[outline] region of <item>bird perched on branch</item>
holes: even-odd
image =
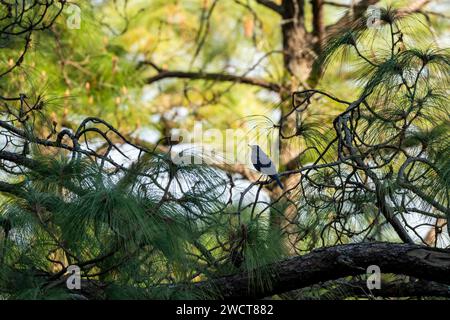
[[[275,181],[279,185],[281,189],[285,189],[279,178],[279,176],[274,164],[267,154],[265,154],[263,150],[257,145],[248,145],[252,148],[251,157],[251,161],[255,169],[263,174],[267,175]]]

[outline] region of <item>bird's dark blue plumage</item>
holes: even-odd
[[[260,172],[269,176],[271,179],[275,180],[278,185],[283,189],[284,187],[280,180],[276,169],[274,164],[270,158],[266,155],[258,145],[252,145],[251,148],[252,148],[251,161],[255,169]]]

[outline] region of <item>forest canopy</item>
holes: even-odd
[[[236,0],[154,1],[126,0],[101,1],[0,0],[0,299],[215,299],[248,297],[282,299],[450,298],[450,215],[449,46],[449,5],[438,1],[371,1]],[[267,154],[276,173],[266,174],[253,160],[251,145],[259,145]],[[369,287],[373,265],[381,273],[376,289]],[[73,269],[81,284],[76,288],[68,285]]]

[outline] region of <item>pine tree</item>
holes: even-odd
[[[295,165],[279,173],[286,182],[286,189],[279,194],[269,188],[270,181],[256,180],[245,191],[236,188],[232,175],[214,165],[174,161],[172,146],[168,143],[164,149],[136,143],[102,117],[84,117],[73,130],[62,127],[50,109],[55,100],[32,91],[20,72],[34,37],[45,39],[63,12],[65,2],[37,1],[18,9],[7,2],[1,2],[0,39],[4,48],[2,59],[12,56],[0,71],[0,88],[6,92],[17,91],[14,96],[0,95],[2,149],[0,153],[1,164],[0,255],[0,297],[10,299],[203,299],[243,296],[265,297],[277,294],[285,298],[336,298],[359,297],[362,293],[354,288],[363,284],[366,264],[376,262],[389,275],[383,280],[395,287],[400,274],[415,276],[421,280],[406,285],[400,294],[389,286],[386,295],[448,296],[449,273],[448,250],[418,245],[421,238],[413,236],[419,226],[408,224],[410,215],[418,215],[429,224],[449,218],[449,141],[448,94],[450,57],[448,51],[429,46],[422,38],[430,34],[407,12],[395,8],[380,9],[380,22],[375,26],[369,24],[371,16],[363,15],[326,38],[311,72],[325,76],[337,57],[346,57],[360,89],[355,100],[346,100],[337,92],[309,89],[295,92],[287,113],[283,114],[278,128],[282,139],[306,147],[295,159]],[[334,115],[309,113],[321,98],[341,107]],[[70,265],[81,270],[81,290],[69,289],[66,285]],[[274,192],[269,202],[260,193],[265,189]],[[295,131],[283,132],[294,116]],[[129,65],[125,70],[124,79],[133,74]],[[92,85],[87,81],[84,88],[89,96]],[[113,76],[114,68],[104,72],[105,77]],[[117,160],[118,154],[127,160],[125,164]],[[446,245],[436,237],[437,247]]]

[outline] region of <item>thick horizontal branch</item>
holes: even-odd
[[[24,194],[24,190],[20,187],[23,185],[19,184],[12,184],[1,181],[0,182],[0,193],[5,193],[16,196],[23,196]]]
[[[359,297],[364,298],[376,297],[387,298],[410,297],[418,298],[419,297],[443,297],[450,298],[450,289],[448,285],[432,281],[428,281],[420,279],[402,277],[388,281],[381,281],[379,289],[368,289],[366,280],[354,280],[341,279],[337,281],[330,281],[316,288],[324,292],[316,299],[321,300],[330,300],[343,299]],[[298,298],[309,297],[309,293],[312,288],[306,288],[299,291]]]
[[[5,160],[14,163],[18,165],[25,166],[26,168],[33,169],[38,169],[40,166],[38,161],[32,159],[25,156],[21,154],[9,152],[7,151],[0,151],[0,160]]]
[[[450,285],[450,250],[431,248],[410,244],[376,243],[361,243],[355,244],[342,245],[315,250],[308,254],[296,257],[265,267],[263,272],[243,273],[194,284],[198,289],[217,293],[223,298],[230,298],[247,297],[260,298],[282,293],[306,287],[319,283],[344,277],[365,274],[368,266],[373,265],[379,266],[382,273],[390,273],[411,276],[416,278]],[[270,273],[263,279],[256,279],[253,275]],[[256,285],[258,283],[265,283],[264,287]]]
[[[273,83],[263,80],[255,78],[227,74],[225,73],[212,73],[194,72],[176,71],[162,70],[157,74],[147,79],[146,83],[149,84],[159,81],[163,79],[174,78],[182,79],[203,80],[230,82],[240,83],[250,85],[261,87],[275,92],[279,92],[281,88],[278,84]]]

